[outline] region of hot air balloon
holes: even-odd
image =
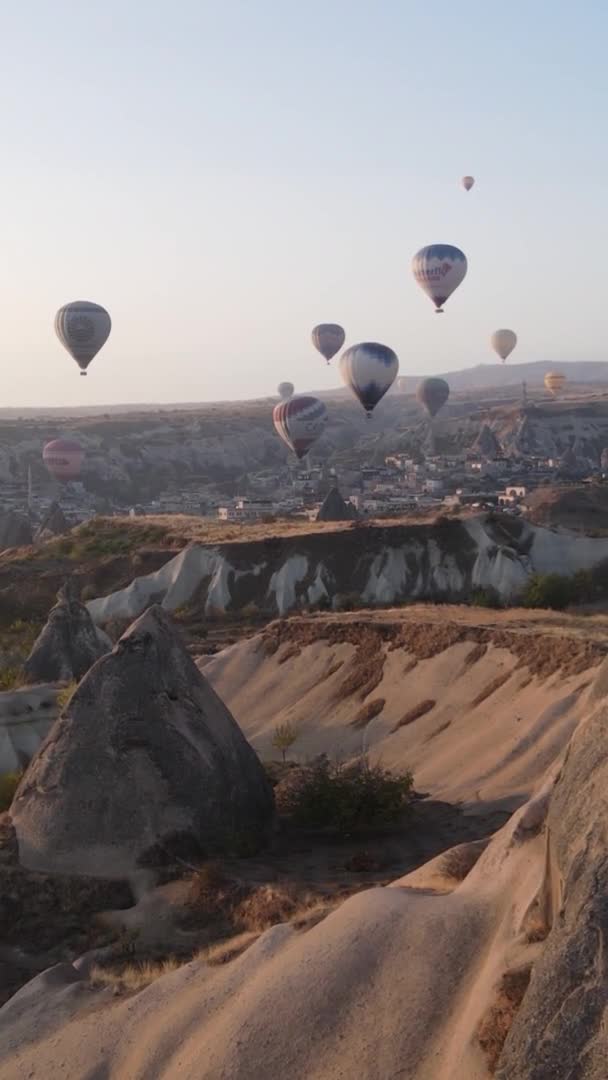
[[[339,324],[320,324],[314,327],[312,331],[312,341],[315,347],[325,358],[328,363],[335,354],[341,349],[344,344],[345,338],[345,331]]]
[[[51,475],[56,479],[62,481],[75,480],[80,474],[84,456],[84,450],[76,440],[60,438],[51,441],[44,446],[42,455],[44,464]]]
[[[475,178],[469,175],[467,175],[462,178],[461,183],[464,189],[467,191],[471,190],[475,183]]]
[[[545,375],[544,380],[545,388],[555,396],[561,391],[567,380],[564,374],[557,372],[550,372]]]
[[[273,421],[275,428],[279,435],[286,444],[296,455],[301,460],[322,433],[327,423],[328,417],[325,404],[317,398],[309,395],[297,395],[275,406],[273,412]]]
[[[277,391],[282,400],[285,401],[289,400],[294,394],[294,383],[288,382],[282,382],[277,386]]]
[[[80,374],[86,376],[88,366],[107,340],[111,330],[111,319],[107,311],[100,305],[87,301],[75,301],[60,308],[55,317],[55,330],[59,339],[81,369]]]
[[[443,379],[435,377],[422,379],[417,388],[416,395],[418,402],[423,405],[430,417],[433,418],[443,406],[447,402],[450,392],[448,383]]]
[[[517,342],[517,336],[514,331],[507,329],[499,329],[492,334],[491,339],[491,345],[494,350],[504,362],[516,346]]]
[[[467,270],[467,261],[463,251],[450,245],[434,244],[421,249],[412,259],[412,271],[416,281],[432,300],[438,313],[442,313],[443,305],[465,277]]]
[[[394,351],[385,345],[373,342],[366,342],[349,347],[342,355],[339,362],[341,376],[346,384],[360,401],[369,418],[374,408],[391,386],[397,374],[399,366],[398,358]]]

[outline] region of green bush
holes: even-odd
[[[23,771],[16,771],[0,775],[0,813],[9,809],[13,801],[14,795],[23,775]]]
[[[577,599],[575,578],[553,573],[547,574],[536,574],[530,577],[525,587],[520,599],[522,606],[530,608],[546,608],[556,610],[562,610]]]
[[[0,691],[9,691],[18,688],[23,685],[25,681],[25,677],[23,669],[17,666],[8,666],[0,670]]]
[[[491,587],[479,588],[472,593],[470,602],[472,606],[476,606],[484,608],[499,609],[502,605],[500,596],[497,590]]]
[[[60,714],[67,707],[78,685],[77,680],[73,680],[61,689],[57,695],[56,702]]]
[[[292,769],[275,788],[275,796],[278,812],[290,819],[293,824],[308,829],[330,829],[345,838],[364,828],[386,826],[396,822],[409,804],[413,781],[411,772],[393,773],[379,765],[371,765],[366,758],[347,765],[330,763],[327,758],[322,757],[313,764],[299,769]]]
[[[272,746],[281,752],[282,756],[282,761],[286,762],[286,753],[295,743],[299,736],[297,726],[288,721],[276,726],[274,730],[272,741]]]

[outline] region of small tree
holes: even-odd
[[[299,733],[297,727],[289,721],[276,726],[272,741],[272,746],[281,752],[283,762],[285,762],[287,752],[295,743],[299,737]]]

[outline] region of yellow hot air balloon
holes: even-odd
[[[564,374],[557,372],[548,372],[544,378],[544,384],[546,389],[555,396],[560,393],[567,380]]]

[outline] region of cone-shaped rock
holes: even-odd
[[[31,526],[29,520],[23,515],[10,511],[0,512],[0,552],[9,548],[30,545],[33,539]]]
[[[129,628],[111,653],[99,660],[85,677],[28,768],[11,807],[22,863],[30,868],[116,877],[164,861],[176,850],[184,856],[234,848],[235,843],[259,841],[271,823],[274,808],[272,792],[260,762],[225,705],[198,670],[164,611],[158,605],[149,609]]]
[[[38,542],[52,538],[52,537],[62,535],[70,530],[70,526],[59,504],[55,501],[51,505],[47,513],[36,532],[34,540]]]
[[[493,459],[500,454],[501,450],[500,444],[495,434],[489,426],[484,424],[480,431],[473,448],[475,452],[479,454],[483,457]]]
[[[344,521],[353,520],[356,516],[355,508],[350,504],[346,502],[337,487],[332,487],[326,496],[320,508],[317,516],[317,520],[322,521]]]
[[[57,595],[57,602],[50,612],[47,622],[37,639],[24,665],[26,681],[30,683],[53,682],[80,680],[97,660],[112,648],[109,638],[95,627],[87,608],[79,599],[71,583],[67,582]]]
[[[563,473],[575,473],[581,470],[581,464],[578,459],[575,451],[572,446],[569,446],[561,456],[560,461],[559,471]]]

